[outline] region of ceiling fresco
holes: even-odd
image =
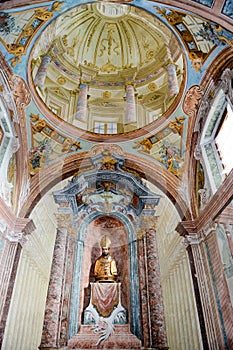
[[[156,162],[177,177],[182,177],[187,134],[187,127],[194,109],[189,93],[195,91],[206,71],[219,53],[227,46],[233,46],[233,35],[224,28],[197,15],[155,2],[137,0],[123,4],[102,2],[81,2],[77,4],[72,1],[38,3],[35,8],[31,5],[1,11],[0,40],[1,51],[13,75],[25,81],[32,97],[26,108],[26,120],[29,147],[28,158],[29,171],[32,176],[45,167],[68,154],[87,151],[98,142],[119,143],[124,150]],[[232,17],[227,1],[223,9],[228,17]],[[1,93],[3,100],[7,88],[2,82]],[[211,8],[212,1],[196,1]]]

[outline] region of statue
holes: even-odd
[[[94,267],[94,271],[95,281],[98,282],[109,282],[107,283],[115,282],[118,274],[117,272],[116,261],[110,255],[110,250],[111,242],[108,236],[104,235],[100,241],[100,245],[102,249],[102,254],[96,261]]]

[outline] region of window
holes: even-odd
[[[95,133],[104,134],[117,134],[117,123],[111,123],[95,122],[94,125],[94,131]]]
[[[117,124],[115,123],[108,123],[107,126],[107,134],[116,134],[117,132]]]
[[[217,147],[222,163],[223,167],[223,171],[225,174],[229,174],[229,173],[233,167],[233,158],[232,154],[233,144],[233,112],[229,104],[230,103],[228,103],[216,134],[215,138]]]
[[[100,134],[105,134],[104,129],[105,129],[104,127],[104,123],[100,122],[95,122],[94,125],[94,132]]]
[[[212,193],[215,193],[233,166],[233,158],[231,152],[233,145],[233,139],[232,135],[233,125],[233,115],[231,103],[224,91],[220,89],[212,104],[206,121],[204,126],[200,144],[202,151],[203,165]]]

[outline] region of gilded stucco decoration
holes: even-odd
[[[37,31],[50,19],[52,18],[55,11],[60,11],[60,7],[62,6],[63,2],[55,2],[49,7],[42,7],[30,12],[31,11],[26,11],[23,16],[21,14],[19,19],[13,14],[6,13],[4,12],[0,13],[1,25],[1,36],[0,41],[13,56],[10,60],[13,67],[17,64],[21,62],[21,57],[26,54],[28,47]]]
[[[183,109],[186,114],[191,117],[195,117],[198,111],[199,105],[200,107],[201,100],[204,94],[204,92],[201,86],[200,86],[194,85],[196,86],[192,86],[186,93],[183,104]]]

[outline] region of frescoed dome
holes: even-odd
[[[103,136],[111,134],[120,135],[141,129],[147,125],[152,125],[161,119],[166,120],[169,109],[174,109],[178,102],[184,82],[184,64],[181,46],[172,31],[160,20],[144,10],[124,4],[95,3],[78,6],[60,16],[50,24],[37,41],[31,56],[31,78],[36,91],[36,100],[52,118],[56,116],[59,120],[91,135],[99,134]]]

